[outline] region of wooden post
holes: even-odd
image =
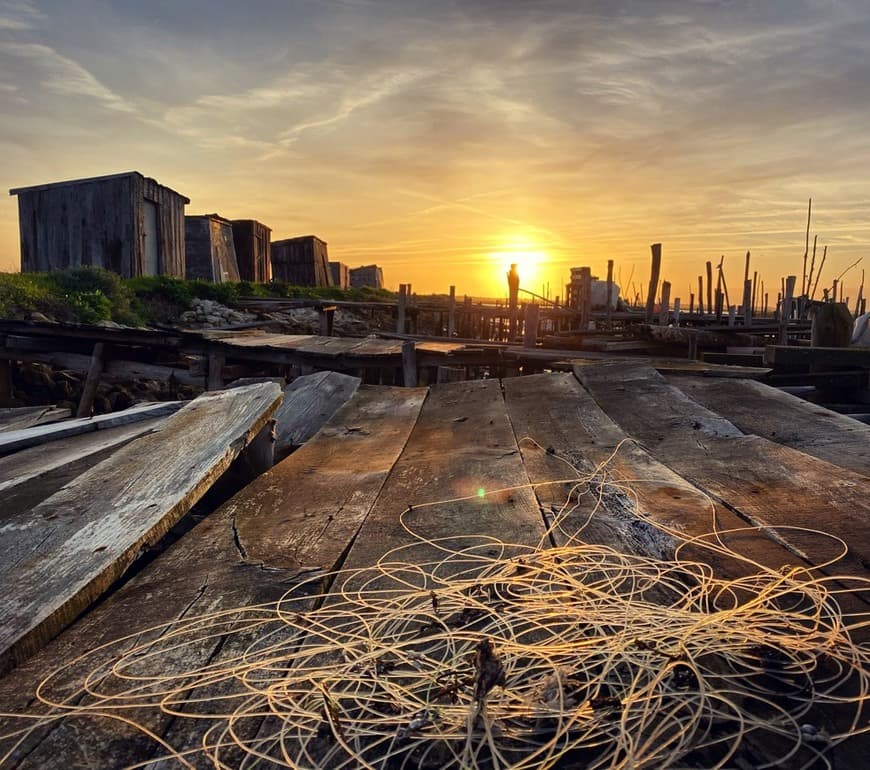
[[[105,353],[104,347],[104,343],[99,342],[94,345],[91,358],[90,367],[84,385],[82,395],[77,408],[76,417],[80,418],[92,416],[93,405],[98,385],[105,363],[104,357]]]
[[[449,288],[447,336],[451,337],[455,336],[456,330],[456,305],[455,286],[451,285]]]
[[[694,311],[694,306],[695,294],[691,291],[690,296],[689,314],[692,315]]]
[[[715,319],[717,322],[721,322],[723,311],[723,307],[724,297],[723,293],[721,289],[717,288],[715,294]]]
[[[225,364],[225,355],[213,349],[209,354],[208,361],[207,389],[209,391],[222,389],[224,384],[223,375],[223,368]],[[304,370],[301,371],[304,375]]]
[[[606,294],[606,321],[608,330],[612,328],[612,310],[611,306],[613,294],[613,270],[614,262],[611,258],[607,263]]]
[[[758,275],[757,271],[754,271],[752,282],[752,293],[751,306],[752,314],[754,315],[756,311],[757,306],[758,294]]]
[[[737,307],[731,304],[728,309],[728,327],[734,327],[736,322],[736,317]]]
[[[579,289],[580,301],[580,323],[581,331],[588,331],[591,315],[591,267],[582,267],[580,270],[580,285]]]
[[[673,305],[673,310],[674,326],[679,328],[680,314],[680,298],[675,298]]]
[[[832,301],[836,303],[838,300],[838,294],[839,282],[837,278],[834,278],[832,282]]]
[[[509,328],[508,333],[509,341],[513,342],[517,334],[518,326],[517,312],[518,308],[519,277],[516,264],[511,264],[510,270],[507,275],[509,291]]]
[[[334,315],[336,310],[336,306],[321,306],[319,309],[319,330],[320,336],[332,336],[334,324]]]
[[[0,362],[0,406],[9,406],[12,400],[13,395],[13,391],[11,375],[11,366],[9,360],[3,359]]]
[[[526,306],[525,311],[524,336],[523,346],[527,348],[535,348],[537,343],[537,335],[540,305],[533,303]]]
[[[699,315],[703,315],[704,311],[703,290],[703,277],[698,275],[698,311]]]
[[[654,307],[658,286],[661,264],[661,243],[651,244],[651,273],[647,297],[646,308],[646,323],[652,323],[654,314]]]
[[[712,278],[712,261],[706,261],[707,289],[706,295],[707,301],[706,307],[708,313],[713,312],[714,306],[713,301]]]
[[[397,308],[397,322],[396,329],[398,334],[404,334],[406,330],[406,315],[407,293],[407,288],[406,284],[400,284],[399,287],[398,303]]]
[[[744,327],[750,327],[752,322],[752,280],[747,278],[744,282],[743,303]]]
[[[405,387],[416,387],[418,382],[417,375],[416,352],[415,342],[412,340],[407,340],[402,343],[402,358],[403,380]]]
[[[670,294],[671,284],[667,281],[662,282],[661,295],[661,304],[659,318],[659,325],[664,326],[668,325],[670,318]]]
[[[793,297],[796,281],[796,276],[788,276],[785,282],[785,290],[780,320],[780,344],[787,345],[788,333],[788,323],[792,317],[792,311]]]

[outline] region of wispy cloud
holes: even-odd
[[[32,29],[45,19],[45,15],[32,3],[25,0],[0,0],[0,31],[19,31]]]
[[[41,72],[39,84],[47,90],[62,95],[90,97],[108,109],[131,113],[135,111],[131,104],[103,84],[87,70],[72,59],[62,55],[49,46],[37,43],[0,42],[0,54],[28,60]]]

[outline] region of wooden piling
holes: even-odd
[[[405,387],[416,387],[418,381],[416,355],[416,343],[412,340],[407,340],[402,343],[402,360],[403,382]]]
[[[403,283],[399,285],[399,289],[397,309],[397,314],[396,331],[400,334],[404,334],[406,330],[406,316],[407,294],[407,285]]]
[[[751,326],[752,318],[752,280],[748,278],[744,279],[743,304],[743,308],[744,326],[748,327]]]
[[[518,327],[518,294],[520,282],[516,264],[511,264],[510,270],[507,275],[509,291],[509,341],[513,342],[516,338]]]
[[[703,315],[704,311],[703,290],[703,277],[699,275],[698,278],[698,311],[699,315]]]
[[[535,348],[537,343],[537,335],[540,305],[533,303],[525,307],[524,322],[524,335],[523,346],[527,348]]]
[[[613,296],[613,270],[614,262],[611,258],[607,263],[606,294],[606,323],[608,329],[612,329],[612,309],[611,305]]]
[[[451,285],[449,288],[448,313],[447,332],[447,336],[451,337],[455,336],[456,330],[456,305],[455,286]]]
[[[680,315],[680,307],[681,303],[680,298],[675,298],[673,305],[673,323],[675,327],[679,327]]]
[[[661,265],[661,255],[662,247],[661,243],[656,243],[651,245],[651,270],[650,279],[646,301],[646,323],[652,323],[654,316],[654,305],[658,287]]]
[[[661,302],[659,318],[659,325],[664,326],[668,325],[670,318],[670,296],[671,284],[667,281],[662,282],[661,295]]]
[[[77,418],[90,417],[92,414],[94,401],[101,375],[103,371],[105,362],[105,352],[104,343],[99,342],[94,345],[92,353],[90,365],[86,378],[76,414]]]
[[[707,312],[713,312],[713,306],[712,273],[712,262],[707,260],[706,264],[707,286],[707,291],[706,295],[707,299]]]

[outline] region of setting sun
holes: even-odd
[[[501,288],[499,293],[504,293],[507,287],[506,276],[512,265],[516,264],[520,279],[520,286],[536,293],[542,290],[541,283],[544,278],[545,269],[549,260],[547,253],[533,241],[529,239],[517,237],[505,240],[498,250],[493,251],[490,255],[495,267],[494,283]]]

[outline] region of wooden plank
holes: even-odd
[[[85,380],[81,397],[78,406],[76,416],[78,418],[88,417],[92,415],[94,401],[107,354],[104,342],[97,342],[93,349],[87,376]]]
[[[812,370],[817,367],[835,367],[839,369],[857,368],[864,369],[870,369],[870,348],[852,347],[841,348],[837,347],[803,347],[780,345],[770,345],[765,348],[764,358],[766,364],[777,370]]]
[[[577,536],[580,542],[604,544],[618,551],[671,560],[676,546],[690,538],[745,527],[744,521],[638,446],[602,409],[571,374],[542,374],[503,380],[505,400],[531,482],[537,484],[578,476],[567,463],[577,466],[579,473],[594,475],[588,492],[578,500],[579,506],[552,532],[556,545],[564,545]],[[736,553],[773,569],[794,561],[794,556],[774,540],[755,532],[720,534],[721,541]],[[752,565],[711,550],[693,547],[681,550],[681,558],[693,558],[709,563],[720,577],[732,578],[756,571]],[[540,485],[535,493],[550,522],[564,506],[575,483]],[[602,495],[599,484],[605,483]]]
[[[34,688],[63,662],[71,664],[57,682],[58,689],[74,692],[91,669],[110,660],[118,648],[100,646],[133,633],[124,647],[153,640],[192,617],[262,605],[285,597],[284,609],[308,609],[315,605],[303,592],[297,604],[286,598],[294,586],[293,577],[301,570],[338,567],[360,521],[366,516],[412,429],[426,391],[362,386],[355,396],[336,413],[320,433],[298,451],[252,483],[91,612],[84,616],[40,653],[0,680],[0,712],[36,713],[42,706],[32,702]],[[138,730],[114,720],[74,719],[40,730],[16,752],[20,770],[69,770],[73,768],[120,767],[146,761],[164,752]],[[266,635],[277,642],[283,624],[277,616],[272,624],[255,624],[231,642],[216,634],[199,645],[190,645],[159,662],[160,676],[233,659]],[[158,710],[125,712],[177,748],[197,747],[210,720],[176,721]],[[91,658],[79,659],[83,649],[97,649]],[[0,756],[12,741],[0,742]],[[154,767],[172,767],[174,763],[156,763]]]
[[[620,363],[575,367],[575,374],[601,407],[628,434],[643,444],[653,456],[755,525],[765,527],[796,556],[812,564],[819,565],[842,555],[841,545],[833,539],[787,527],[830,530],[845,541],[851,551],[831,569],[837,572],[867,577],[866,563],[870,563],[870,512],[868,478],[757,436],[746,436],[730,422],[696,402],[649,367]]]
[[[451,537],[449,548],[458,549],[494,538],[509,545],[536,546],[544,534],[543,520],[528,482],[497,379],[444,384],[431,390],[412,434],[347,557],[347,568],[369,566],[394,548],[411,548],[395,558],[413,561],[423,573],[444,556],[443,550],[422,542],[419,538]],[[412,536],[398,519],[409,506],[413,509],[405,516],[404,523],[418,534]],[[377,585],[394,585],[386,576]],[[449,574],[451,567],[446,567],[440,574]],[[496,491],[515,486],[514,491]]]
[[[284,400],[275,415],[276,425],[276,456],[279,460],[310,439],[332,415],[352,397],[360,385],[360,379],[334,372],[320,372],[297,378],[284,388]]]
[[[848,416],[835,412],[759,382],[744,380],[717,381],[705,378],[670,376],[667,380],[699,403],[729,420],[744,433],[760,436],[776,443],[788,446],[837,466],[865,475],[870,474],[870,427]]]
[[[182,408],[182,401],[152,402],[139,404],[122,411],[86,418],[73,419],[47,425],[38,425],[30,428],[0,433],[0,455],[8,454],[22,449],[73,436],[98,430],[102,430],[156,417],[170,415]]]
[[[0,596],[4,609],[4,624],[0,631],[0,670],[8,669],[40,648],[105,591],[131,565],[142,547],[156,542],[182,517],[259,431],[280,403],[280,389],[271,382],[200,397],[166,421],[161,431],[134,441],[22,516],[5,521],[0,528]]]
[[[121,445],[139,436],[159,429],[163,422],[163,418],[152,418],[108,429],[78,435],[46,445],[32,447],[0,458],[0,491],[8,493],[12,488],[69,464],[78,462],[90,456]]]
[[[66,408],[58,408],[52,405],[24,407],[0,409],[0,431],[18,430],[30,427],[58,422],[71,416],[71,410]]]

